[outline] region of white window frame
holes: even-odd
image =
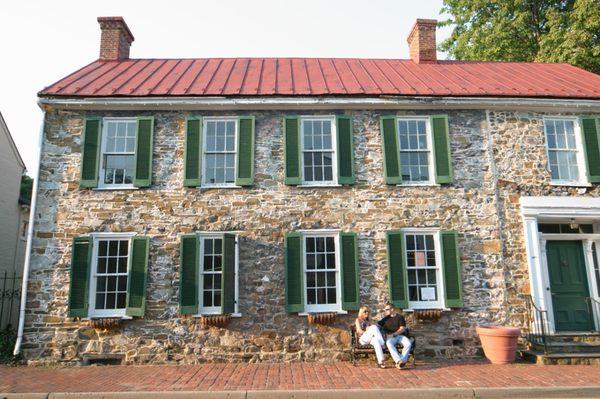
[[[410,234],[419,235],[433,235],[435,249],[436,269],[436,276],[438,300],[436,301],[411,301],[408,286],[408,266],[406,261],[404,273],[404,278],[406,282],[406,296],[408,303],[408,308],[411,310],[428,309],[446,309],[445,302],[444,269],[443,259],[441,249],[441,241],[440,236],[441,232],[439,229],[427,228],[408,228],[402,229],[403,249],[404,253],[402,255],[403,259],[406,259],[407,253],[407,245],[406,236]]]
[[[201,152],[201,188],[236,188],[240,187],[235,182],[237,178],[238,168],[238,152],[239,128],[238,117],[229,117],[225,116],[223,117],[204,117],[202,120],[202,129]],[[211,183],[206,181],[206,156],[207,134],[207,126],[208,122],[233,122],[235,131],[234,136],[234,163],[235,167],[234,172],[234,183]],[[230,152],[222,152],[226,154]]]
[[[108,122],[132,122],[136,123],[136,129],[137,127],[137,119],[129,117],[108,117],[102,119],[101,143],[100,152],[99,169],[98,184],[97,189],[137,189],[134,185],[135,175],[135,166],[137,142],[137,135],[135,136],[134,145],[134,151],[131,153],[109,153],[109,155],[115,154],[126,155],[133,155],[134,161],[134,176],[131,184],[104,184],[105,172],[105,163],[104,159],[106,154],[105,150],[108,132]]]
[[[428,150],[428,163],[429,175],[427,181],[407,181],[403,179],[399,186],[433,186],[438,185],[435,180],[436,172],[434,160],[435,156],[434,152],[432,122],[431,116],[422,116],[417,115],[413,116],[399,116],[395,118],[396,138],[398,145],[398,156],[400,161],[402,151],[400,145],[400,136],[399,121],[409,121],[413,120],[425,122],[426,134],[426,139]],[[402,166],[400,162],[400,168],[399,173],[402,178]],[[420,153],[425,151],[416,151]]]
[[[332,312],[336,312],[340,313],[342,310],[342,298],[341,275],[340,250],[340,230],[301,230],[302,238],[302,258],[303,280],[304,313]],[[306,266],[306,237],[333,237],[335,244],[335,249],[336,297],[336,302],[333,304],[327,304],[309,305],[307,302],[307,283],[306,272],[313,272],[316,270],[308,270]]]
[[[328,115],[322,116],[316,115],[318,116],[300,116],[300,156],[301,178],[301,187],[322,187],[339,186],[338,179],[338,169],[337,160],[338,156],[337,151],[337,130],[336,117],[333,115]],[[332,180],[328,181],[306,181],[304,173],[304,121],[329,121],[331,125],[332,147]],[[314,150],[310,151],[305,152],[315,152]],[[326,151],[320,150],[322,152]]]
[[[88,317],[91,318],[116,317],[126,317],[126,307],[122,309],[95,309],[95,305],[97,282],[97,275],[99,240],[128,240],[128,253],[127,272],[129,276],[131,264],[132,239],[137,233],[92,233],[90,235],[92,239],[92,256],[89,279],[88,308]],[[128,282],[128,289],[129,287],[129,280]]]
[[[551,181],[551,185],[570,186],[590,186],[586,162],[585,155],[585,151],[581,128],[578,117],[556,115],[543,116],[543,126],[542,126],[546,152],[547,168]],[[576,153],[577,164],[579,175],[579,180],[571,180],[553,179],[551,175],[548,138],[547,137],[546,124],[548,120],[561,120],[573,122],[573,133],[575,137]]]
[[[197,316],[208,315],[218,315],[223,314],[220,306],[203,307],[203,276],[202,272],[204,253],[204,239],[207,238],[211,239],[218,238],[224,239],[224,234],[230,234],[235,235],[235,305],[233,317],[237,317],[241,316],[239,312],[239,270],[239,234],[236,232],[198,232],[196,233],[199,243],[199,252],[197,268],[198,272],[198,312]],[[222,268],[224,263],[222,258]],[[220,295],[224,295],[222,291]],[[221,244],[224,245],[224,240]],[[222,278],[223,278],[222,271],[221,273]]]

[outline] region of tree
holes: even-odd
[[[449,19],[440,23],[442,25],[454,25],[450,38],[441,43],[440,49],[448,52],[451,58],[464,60],[566,62],[600,74],[600,0],[444,0],[442,12],[450,15]]]

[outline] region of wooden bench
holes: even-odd
[[[372,345],[361,345],[358,340],[356,332],[356,328],[354,324],[350,325],[351,341],[351,360],[353,365],[356,366],[356,359],[357,355],[368,355],[374,353],[374,349]],[[413,368],[415,367],[415,356],[414,352],[416,345],[416,340],[414,336],[410,336],[410,331],[408,337],[411,340],[412,344],[409,354],[408,363],[410,363]],[[403,347],[399,342],[396,346],[400,353]],[[384,353],[389,353],[386,345],[384,345],[383,348]]]

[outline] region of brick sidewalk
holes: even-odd
[[[8,393],[21,392],[105,392],[138,391],[207,391],[337,389],[418,388],[533,387],[600,386],[600,366],[542,366],[530,364],[517,364],[501,366],[479,363],[441,363],[419,364],[417,368],[408,370],[378,369],[367,363],[361,363],[355,367],[345,362],[329,364],[313,363],[274,364],[206,364],[194,366],[99,366],[56,368],[32,367],[0,367],[0,392]]]

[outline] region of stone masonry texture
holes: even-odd
[[[284,312],[284,233],[301,229],[335,228],[358,233],[361,302],[378,311],[388,298],[385,231],[407,227],[431,227],[458,231],[461,255],[464,308],[445,311],[437,322],[419,322],[407,317],[418,340],[417,355],[441,358],[470,358],[481,354],[474,326],[489,323],[524,325],[524,296],[530,291],[519,205],[520,195],[598,195],[598,188],[583,189],[551,186],[546,158],[542,118],[544,114],[474,110],[397,111],[397,115],[447,113],[449,122],[454,183],[446,186],[414,187],[387,186],[384,181],[379,117],[392,111],[308,111],[301,114],[347,114],[353,117],[356,185],[347,187],[305,188],[284,186],[283,117],[299,111],[147,112],[108,112],[68,111],[47,108],[25,329],[24,354],[30,363],[79,362],[87,355],[120,354],[126,364],[149,363],[191,364],[220,361],[277,362],[298,361],[328,361],[349,358],[349,326],[357,314],[339,315],[333,326],[309,326],[306,317]],[[86,321],[67,318],[71,238],[93,232],[122,232],[133,231],[151,237],[145,317],[124,321],[120,327],[111,330],[93,329]],[[178,315],[179,257],[180,235],[195,231],[239,231],[241,236],[239,264],[239,318],[234,318],[226,328],[201,328],[198,319]],[[88,190],[79,188],[81,134],[85,116],[144,116],[155,116],[153,183],[147,190]],[[255,186],[236,189],[183,188],[185,118],[194,115],[214,116],[235,114],[256,116]]]

